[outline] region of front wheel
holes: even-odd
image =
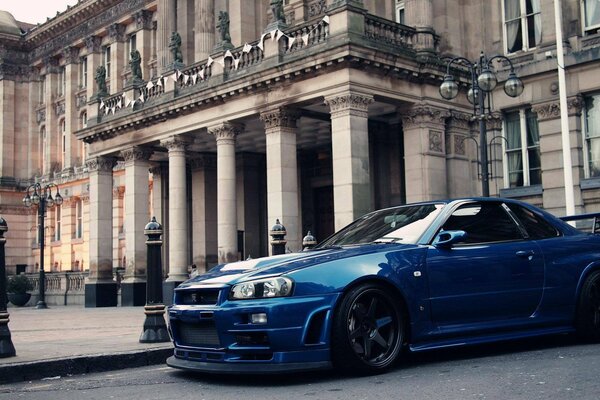
[[[335,366],[348,372],[361,373],[375,373],[380,372],[392,365],[400,352],[404,336],[403,319],[400,305],[397,299],[384,287],[374,284],[363,284],[353,289],[344,296],[341,303],[336,312],[332,329],[331,345],[333,362]]]
[[[576,326],[577,332],[581,338],[587,341],[592,341],[596,342],[600,341],[600,271],[596,271],[590,275],[584,284],[581,291],[576,319]]]

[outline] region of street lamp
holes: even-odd
[[[454,77],[449,73],[453,63],[465,65],[469,68],[470,76],[470,87],[467,93],[467,99],[473,106],[473,113],[475,118],[479,120],[480,138],[480,150],[482,185],[482,197],[489,197],[489,185],[486,128],[485,120],[486,116],[490,114],[491,110],[490,93],[496,88],[498,81],[492,67],[492,61],[500,59],[506,61],[510,66],[510,71],[507,79],[504,85],[504,90],[507,95],[514,98],[519,96],[523,92],[524,86],[522,81],[517,76],[514,71],[514,67],[510,59],[502,55],[497,55],[488,59],[482,51],[477,62],[472,62],[463,57],[457,57],[453,58],[448,62],[446,74],[444,80],[439,89],[440,95],[445,99],[449,100],[453,99],[458,95],[459,87]]]
[[[22,203],[27,207],[37,206],[38,216],[38,235],[40,246],[40,258],[39,281],[39,299],[36,305],[36,309],[46,309],[45,296],[45,282],[44,259],[45,232],[44,223],[46,210],[55,206],[60,206],[63,201],[62,196],[60,195],[58,185],[51,183],[43,185],[39,183],[34,183],[27,187],[25,196]],[[52,188],[56,188],[56,195],[52,198]]]

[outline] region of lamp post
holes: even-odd
[[[446,74],[444,80],[439,89],[440,95],[445,99],[450,100],[455,98],[458,94],[459,88],[454,76],[450,74],[450,69],[453,64],[461,64],[468,67],[470,74],[470,87],[467,94],[467,99],[473,106],[473,113],[475,118],[479,120],[480,140],[480,152],[482,183],[482,197],[489,197],[488,157],[487,156],[487,135],[485,117],[491,113],[491,104],[489,95],[495,88],[498,82],[496,75],[493,70],[492,61],[497,60],[505,60],[510,66],[510,71],[507,79],[504,85],[504,90],[507,95],[514,98],[519,96],[523,92],[524,86],[520,78],[517,77],[514,71],[514,67],[510,59],[502,55],[496,55],[488,59],[482,51],[478,60],[473,62],[463,57],[457,57],[453,58],[448,62]]]
[[[45,282],[44,259],[45,234],[44,225],[46,210],[55,206],[60,206],[63,201],[57,185],[52,183],[42,185],[39,183],[35,183],[27,187],[25,196],[22,203],[27,207],[37,206],[38,222],[38,235],[40,247],[39,291],[39,299],[36,305],[36,309],[46,309],[45,296]],[[55,188],[56,192],[54,199],[52,196],[52,189]]]

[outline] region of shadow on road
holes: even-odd
[[[401,362],[386,373],[391,373],[410,370],[423,366],[456,361],[500,356],[509,354],[530,352],[577,345],[581,344],[574,335],[554,335],[548,336],[479,345],[457,347],[414,353],[406,352]],[[267,386],[271,387],[284,386],[292,386],[340,380],[349,377],[335,370],[330,370],[300,373],[250,375],[230,374],[225,375],[197,373],[177,370],[172,372],[187,380],[220,384],[252,387]]]

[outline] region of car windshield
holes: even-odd
[[[341,230],[320,244],[315,248],[322,248],[334,246],[350,245],[370,243],[396,243],[415,244],[443,208],[445,204],[422,204],[386,209],[367,214]]]

